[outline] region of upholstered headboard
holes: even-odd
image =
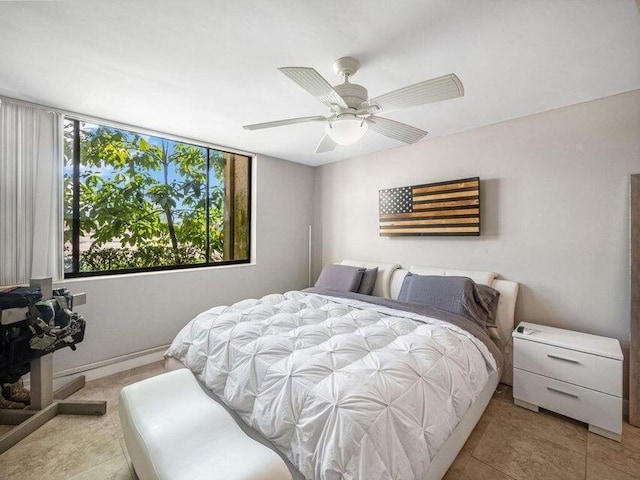
[[[409,272],[421,275],[461,276],[470,278],[477,283],[487,285],[499,291],[500,295],[496,321],[498,328],[490,332],[502,349],[504,354],[504,362],[502,383],[512,384],[512,339],[511,334],[514,328],[514,316],[519,286],[517,282],[499,279],[497,274],[493,272],[471,271],[450,269],[438,267],[412,265],[409,270],[403,269],[397,264],[372,262],[357,260],[343,260],[342,264],[368,268],[378,267],[378,276],[372,295],[388,298],[397,299],[405,276]]]

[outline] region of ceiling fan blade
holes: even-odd
[[[307,117],[302,117],[262,123],[247,125],[243,126],[244,129],[249,130],[255,130],[276,127],[294,124],[305,123],[309,122],[322,121],[326,121],[326,118],[321,116],[311,116]]]
[[[346,109],[348,106],[345,101],[333,88],[315,69],[306,67],[283,67],[278,69],[301,87],[327,106],[331,107],[336,105]]]
[[[406,124],[382,117],[375,116],[367,119],[370,129],[378,133],[393,139],[409,144],[415,143],[428,134],[428,132]]]
[[[378,105],[384,111],[389,111],[460,97],[464,95],[464,88],[458,77],[454,74],[449,74],[402,88],[379,96],[369,100],[368,105]]]
[[[325,134],[319,143],[315,151],[316,154],[332,151],[336,148],[337,144],[333,141],[329,135]]]

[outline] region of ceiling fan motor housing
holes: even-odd
[[[367,89],[360,85],[349,83],[349,78],[358,71],[360,64],[358,60],[352,57],[341,57],[333,63],[333,72],[340,77],[344,78],[344,83],[333,87],[336,92],[343,98],[350,109],[359,110],[363,102],[368,101],[368,93]]]
[[[342,83],[344,84],[337,85],[332,88],[341,96],[349,107],[357,110],[361,108],[362,103],[368,100],[368,92],[366,88],[360,85],[349,83]]]

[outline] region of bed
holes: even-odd
[[[495,273],[463,271],[414,266],[406,270],[397,265],[344,259],[343,265],[378,269],[372,296],[314,290],[287,292],[213,308],[199,315],[181,330],[166,354],[167,369],[189,368],[212,398],[224,405],[245,432],[277,452],[286,461],[294,479],[397,478],[435,480],[443,477],[484,411],[501,377],[509,383],[511,335],[518,283],[496,279]],[[500,291],[496,328],[492,332],[493,339],[467,325],[457,325],[457,318],[440,318],[426,310],[396,301],[406,274],[410,272],[421,275],[462,276]]]

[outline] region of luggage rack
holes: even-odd
[[[98,400],[82,400],[70,401],[66,398],[84,387],[85,383],[85,376],[80,376],[58,389],[53,390],[53,363],[52,352],[30,362],[30,405],[23,410],[0,409],[0,425],[16,425],[10,431],[0,438],[0,455],[59,414],[82,415],[104,415],[106,411],[106,401]],[[30,280],[30,287],[40,287],[43,301],[52,298],[52,278],[44,278]],[[86,294],[76,294],[74,298],[74,307],[86,303]]]

